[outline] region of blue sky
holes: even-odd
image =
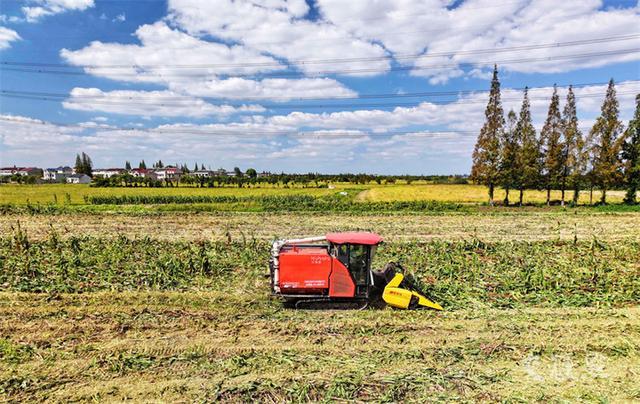
[[[637,1],[550,1],[546,0],[494,1],[397,0],[359,1],[319,0],[209,1],[205,0],[137,1],[66,0],[0,1],[0,89],[0,165],[53,166],[72,163],[75,153],[86,150],[98,166],[122,166],[125,161],[201,162],[214,167],[255,167],[259,170],[435,174],[468,173],[474,141],[482,120],[492,62],[499,62],[505,109],[519,109],[522,87],[530,86],[535,124],[543,123],[552,84],[576,84],[580,124],[586,132],[598,113],[606,83],[611,77],[617,82],[623,121],[632,116],[634,95],[640,91],[640,9]],[[433,92],[451,92],[445,97]]]

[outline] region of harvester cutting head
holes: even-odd
[[[322,305],[329,303],[348,303],[347,307],[365,307],[370,301],[380,297],[391,306],[403,309],[425,307],[441,310],[439,305],[430,301],[413,285],[409,284],[402,273],[397,273],[397,269],[402,269],[396,264],[389,263],[383,271],[372,271],[371,264],[377,247],[383,240],[378,234],[364,232],[348,232],[344,233],[329,233],[324,236],[286,240],[278,240],[273,243],[270,267],[272,292],[297,307],[306,306],[313,302]]]

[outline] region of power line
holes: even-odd
[[[457,90],[407,93],[376,93],[325,97],[262,97],[194,96],[190,94],[175,96],[151,97],[139,96],[113,95],[110,93],[105,93],[101,95],[73,95],[64,93],[39,92],[3,89],[5,90],[0,90],[0,94],[40,97],[84,99],[94,99],[111,98],[129,100],[176,101],[184,100],[189,96],[197,99],[212,100],[229,99],[227,100],[276,101],[281,100],[285,102],[292,101],[322,100],[323,101],[332,100],[355,99],[378,99],[411,98],[446,97],[482,93],[489,93],[490,89]],[[569,87],[578,88],[592,86],[603,86],[608,84],[608,82],[598,82],[571,84],[557,84],[556,87],[561,88]],[[528,90],[533,91],[540,89],[550,88],[551,85],[543,86],[526,87]],[[620,83],[631,84],[640,84],[640,80],[628,80]],[[520,91],[525,89],[525,87],[512,87],[504,90],[511,90]]]
[[[311,131],[297,131],[293,130],[285,131],[267,131],[269,130],[256,131],[246,130],[238,127],[237,131],[214,129],[190,128],[186,127],[166,128],[152,128],[118,127],[113,126],[107,127],[92,126],[40,121],[26,121],[0,117],[0,121],[29,125],[38,125],[45,126],[50,125],[66,128],[75,128],[83,130],[94,129],[98,130],[124,132],[145,132],[151,134],[173,134],[219,136],[255,137],[285,136],[310,138],[317,137],[347,137],[351,138],[364,137],[386,137],[401,136],[434,137],[452,135],[456,135],[461,138],[475,138],[478,134],[478,130],[465,130],[453,131],[449,130],[429,131],[418,131],[420,130],[406,131],[372,132],[364,132],[360,130],[343,130],[339,131],[328,129],[322,129]],[[581,126],[580,130],[584,131],[591,128]]]
[[[261,78],[306,76],[311,75],[321,76],[378,73],[385,73],[393,71],[430,70],[456,69],[460,66],[477,67],[484,67],[488,65],[495,64],[504,65],[535,62],[546,62],[560,60],[566,60],[636,53],[640,51],[640,48],[633,48],[613,51],[568,55],[552,56],[546,57],[504,60],[489,60],[481,62],[462,62],[453,64],[449,64],[426,66],[393,66],[387,69],[374,68],[372,69],[359,69],[343,70],[321,71],[306,73],[307,72],[297,71],[274,73],[229,74],[201,73],[191,74],[177,73],[168,74],[126,73],[103,73],[82,71],[78,72],[45,69],[1,68],[0,71],[10,71],[28,73],[62,75],[102,75],[113,79],[113,77],[135,77],[142,76],[146,78],[185,77],[203,77],[220,76],[228,78]]]
[[[389,55],[382,56],[332,59],[294,60],[288,60],[289,64],[301,65],[322,64],[333,64],[344,63],[403,60],[410,59],[418,59],[438,57],[449,57],[461,55],[489,54],[506,52],[566,47],[628,40],[640,38],[640,34],[598,38],[563,42],[537,44],[507,47],[435,52],[427,54],[402,54],[393,56]],[[30,62],[2,61],[0,64],[8,66],[33,67],[48,67],[77,69],[81,68],[88,69],[147,69],[160,68],[183,69],[195,69],[204,68],[208,69],[223,68],[262,67],[283,67],[282,63],[264,62],[239,63],[201,64],[122,64],[100,65],[86,65],[76,66],[65,64],[52,63]]]
[[[77,101],[72,98],[64,99],[48,97],[8,94],[0,91],[0,97],[32,100],[37,101],[44,101],[63,102],[68,104],[85,105],[121,106],[152,107],[190,107],[190,104],[182,103],[142,103],[138,100],[134,98],[128,102],[117,101],[111,102],[107,99],[90,100],[86,102],[81,102]],[[420,105],[415,102],[408,103],[377,103],[347,104],[292,104],[284,105],[280,104],[260,105],[266,109],[301,109],[360,108],[384,108],[407,107],[415,107]],[[437,101],[430,101],[429,104],[442,105],[453,104],[457,105],[466,104],[483,104],[487,101],[482,99],[480,100],[459,100]],[[595,98],[604,96],[604,94],[584,94],[576,98]],[[219,105],[207,104],[203,104],[210,106],[232,107],[237,108],[246,107],[246,105],[237,105],[223,104]],[[637,91],[627,91],[625,92],[618,92],[619,95],[636,95]],[[529,97],[531,101],[540,100],[546,100],[550,97]],[[501,98],[505,102],[522,100],[520,98]]]

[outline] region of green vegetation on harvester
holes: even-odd
[[[412,242],[383,244],[376,258],[376,268],[388,261],[399,261],[409,269],[415,269],[415,278],[423,284],[428,294],[448,309],[475,307],[516,307],[520,305],[555,306],[622,305],[640,301],[640,243],[632,241],[605,243],[594,240],[590,242],[498,242],[489,244],[473,240],[457,242]],[[264,241],[248,240],[241,242],[170,242],[146,239],[73,237],[63,240],[54,232],[48,240],[33,242],[19,228],[9,237],[0,238],[0,283],[8,290],[28,292],[71,293],[102,291],[143,290],[201,290],[214,287],[235,294],[241,291],[249,299],[265,299],[268,294],[268,281],[264,279],[270,244]]]

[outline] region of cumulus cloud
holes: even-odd
[[[58,126],[27,118],[13,117],[14,122],[8,123],[0,119],[0,132],[4,137],[5,156],[11,156],[12,161],[30,161],[37,164],[50,165],[64,159],[70,148],[90,151],[95,161],[105,165],[124,159],[157,159],[181,161],[195,159],[228,166],[249,164],[274,170],[301,171],[370,171],[404,173],[410,166],[414,172],[425,166],[425,172],[460,173],[469,172],[471,152],[478,132],[483,122],[488,93],[465,94],[448,104],[422,103],[414,107],[400,107],[389,111],[379,110],[342,111],[331,114],[304,114],[299,112],[269,117],[255,116],[246,121],[208,124],[167,124],[148,129],[132,130],[117,130],[101,120],[75,127]],[[576,87],[580,127],[588,129],[599,113],[607,85]],[[635,108],[634,96],[640,92],[640,82],[623,82],[616,85],[621,114],[620,118],[626,125]],[[545,118],[552,87],[531,89],[530,94],[534,124],[539,130]],[[502,92],[505,111],[520,109],[522,90],[504,88]],[[566,88],[559,88],[562,106],[565,102]]]
[[[335,63],[303,63],[302,60],[324,61],[330,59],[343,59],[347,57],[352,59],[385,57],[386,53],[383,47],[376,43],[358,38],[339,26],[323,21],[313,21],[304,18],[309,10],[305,0],[282,1],[278,0],[262,2],[223,0],[214,2],[203,0],[170,0],[169,5],[169,19],[173,22],[193,35],[209,35],[226,40],[236,41],[261,52],[287,59],[290,64],[308,74],[312,74],[335,69]],[[340,63],[339,70],[375,69],[379,72],[388,71],[391,61],[383,59],[362,61],[356,60]],[[378,73],[367,73],[359,75],[373,75]]]
[[[7,28],[0,26],[0,50],[8,48],[12,45],[10,43],[21,39],[17,32]]]
[[[94,0],[33,0],[29,2],[35,5],[22,7],[23,14],[28,22],[36,22],[44,17],[61,13],[67,11],[81,11],[94,6]]]
[[[594,0],[559,2],[551,0],[522,0],[499,4],[489,0],[467,0],[452,8],[449,1],[432,0],[419,2],[408,0],[379,0],[373,8],[368,1],[318,0],[318,7],[325,19],[342,28],[371,41],[379,41],[396,56],[399,63],[415,68],[411,74],[430,78],[432,84],[441,83],[464,74],[471,74],[484,66],[488,67],[498,60],[502,69],[516,72],[537,73],[567,72],[581,68],[596,67],[619,62],[639,60],[640,54],[637,50],[640,38],[636,37],[628,40],[586,44],[568,47],[548,47],[518,51],[500,52],[500,48],[526,47],[535,45],[637,34],[640,23],[639,7],[602,9],[602,0]],[[635,52],[602,56],[559,60],[544,60],[570,55],[617,51],[636,48]],[[402,54],[422,55],[418,58],[400,58]],[[476,67],[465,73],[464,64],[472,64]],[[523,63],[516,62],[523,58],[540,60]],[[406,34],[398,33],[398,27],[402,27]],[[490,50],[486,52],[475,52],[478,50]]]
[[[252,113],[263,112],[264,108],[258,105],[244,105],[239,107],[228,105],[213,105],[197,98],[181,95],[171,91],[141,91],[119,90],[104,92],[96,88],[74,88],[70,93],[70,97],[63,102],[63,106],[68,109],[84,111],[95,111],[126,115],[154,116],[167,117],[181,117],[200,118],[208,116],[225,116],[237,113],[251,112]]]
[[[299,97],[320,97],[352,96],[356,94],[334,79],[316,78],[284,79],[280,78],[252,79],[236,77],[226,78],[225,75],[261,73],[282,69],[286,67],[272,57],[262,55],[258,52],[239,45],[232,46],[205,41],[171,28],[161,21],[151,25],[143,25],[135,32],[142,45],[94,42],[80,50],[61,50],[61,56],[70,64],[81,66],[90,74],[119,81],[162,84],[174,91],[202,97],[229,98],[273,97],[283,99]]]
[[[355,128],[366,129],[378,132],[416,125],[425,125],[450,128],[456,130],[479,130],[484,120],[484,110],[488,97],[487,91],[462,95],[455,101],[446,103],[422,102],[415,106],[407,107],[396,107],[391,110],[367,109],[326,113],[311,113],[295,111],[286,115],[279,115],[266,118],[267,122],[285,126],[323,128]],[[576,88],[574,91],[578,100],[578,110],[582,117],[591,117],[597,115],[606,90],[606,85],[594,85]],[[618,98],[621,104],[621,115],[623,119],[629,119],[633,111],[635,94],[640,93],[640,82],[632,81],[617,84]],[[531,107],[534,121],[541,124],[545,116],[553,87],[543,87],[530,90]],[[510,109],[519,110],[523,94],[521,90],[506,88],[502,90],[503,106],[506,112]],[[567,88],[559,88],[560,97],[565,97]],[[256,120],[265,120],[261,117],[255,117]]]
[[[163,21],[139,27],[135,34],[142,45],[95,42],[84,48],[76,51],[65,49],[61,50],[61,56],[70,64],[84,67],[85,71],[95,75],[121,81],[160,83],[187,81],[194,79],[241,73],[247,74],[277,70],[283,68],[277,60],[241,46],[231,46],[201,40],[169,27]]]
[[[184,92],[191,95],[198,96],[219,98],[238,99],[257,97],[264,98],[272,98],[279,101],[286,101],[298,97],[325,98],[333,97],[356,96],[357,93],[345,87],[334,79],[321,78],[284,79],[278,78],[255,80],[236,77],[225,79],[219,79],[215,78],[203,81],[182,81],[169,83],[170,88]]]

